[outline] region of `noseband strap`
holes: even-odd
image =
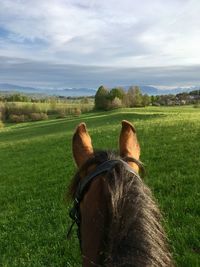
[[[132,173],[133,174],[140,179],[139,174],[134,171],[128,164],[128,163],[121,159],[118,159],[114,160],[108,160],[97,166],[95,170],[93,172],[82,179],[80,181],[78,185],[77,190],[75,194],[75,197],[73,205],[69,213],[70,218],[73,220],[72,224],[68,231],[67,236],[68,239],[69,237],[74,224],[76,223],[78,227],[78,237],[80,242],[81,242],[80,229],[81,220],[80,211],[80,203],[84,196],[85,191],[87,187],[91,182],[94,178],[101,174],[108,172],[109,172],[118,164],[122,164],[128,172]],[[141,162],[134,159],[130,160],[130,158],[126,160],[128,161],[134,161],[139,167],[141,166]]]

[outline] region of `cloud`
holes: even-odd
[[[200,2],[197,0],[173,0],[166,1],[156,0],[152,1],[146,0],[126,0],[122,1],[110,0],[95,1],[89,0],[84,1],[76,0],[54,0],[42,1],[36,0],[22,1],[1,0],[0,19],[0,55],[8,56],[14,58],[19,57],[34,60],[52,61],[57,63],[125,67],[142,67],[198,64],[200,61],[200,51],[198,46],[200,42],[200,19],[199,15],[200,11]]]
[[[137,85],[145,85],[170,86],[185,86],[198,85],[200,82],[199,72],[200,74],[200,65],[193,66],[155,67],[128,68],[110,67],[89,66],[81,65],[57,64],[48,62],[27,60],[27,59],[14,58],[0,57],[0,70],[1,82],[6,83],[11,83],[24,86],[52,88],[83,87],[96,88],[102,84],[110,87],[114,86]]]
[[[20,0],[16,1],[10,0],[1,0],[0,14],[0,82],[16,83],[22,85],[52,87],[96,87],[103,83],[109,86],[132,84],[151,84],[163,86],[189,85],[193,84],[198,85],[200,81],[199,75],[200,53],[199,45],[200,41],[200,0],[170,0],[166,1],[158,0],[151,1],[147,0],[103,0],[99,1],[87,0],[83,1],[79,0]]]

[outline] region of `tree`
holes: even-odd
[[[108,96],[109,94],[108,89],[103,86],[100,86],[97,91],[95,97],[95,108],[98,110],[105,110],[107,108],[108,100]]]
[[[140,88],[137,86],[131,86],[128,90],[126,98],[126,105],[130,107],[138,107],[142,106],[142,94]]]
[[[189,95],[193,95],[200,96],[200,90],[196,90],[189,92]]]
[[[151,101],[150,96],[149,96],[146,94],[145,93],[142,97],[142,106],[144,106],[144,107],[149,105]]]
[[[112,102],[116,97],[119,99],[123,101],[123,98],[124,100],[126,94],[123,88],[122,87],[119,87],[111,89],[111,91],[109,93],[109,98]]]

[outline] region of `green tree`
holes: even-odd
[[[144,107],[149,105],[151,103],[151,99],[150,96],[149,96],[146,94],[145,93],[142,97],[142,106],[144,106]]]
[[[137,86],[131,86],[128,90],[126,97],[126,105],[130,107],[138,107],[142,106],[142,94],[140,88]]]
[[[108,99],[109,93],[108,89],[103,86],[100,86],[97,91],[95,97],[95,109],[99,110],[103,110],[107,109],[108,101],[109,101]]]
[[[122,87],[119,87],[111,89],[111,91],[109,93],[109,99],[113,101],[116,97],[117,98],[123,101],[123,98],[124,100],[126,94],[123,88]]]
[[[151,103],[154,104],[152,103],[156,102],[156,96],[152,95],[151,96]]]

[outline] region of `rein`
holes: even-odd
[[[80,204],[82,199],[83,199],[86,189],[95,177],[103,173],[110,172],[116,165],[121,164],[124,166],[127,171],[133,174],[137,177],[140,178],[139,174],[134,171],[133,168],[130,167],[127,162],[133,162],[137,164],[139,168],[143,171],[143,165],[140,161],[130,157],[127,157],[123,159],[108,160],[98,165],[94,171],[82,179],[80,181],[77,188],[72,208],[70,210],[69,215],[72,220],[72,223],[67,233],[67,239],[69,239],[71,234],[72,229],[75,223],[78,227],[77,235],[81,246],[81,242],[80,227],[81,223]]]

